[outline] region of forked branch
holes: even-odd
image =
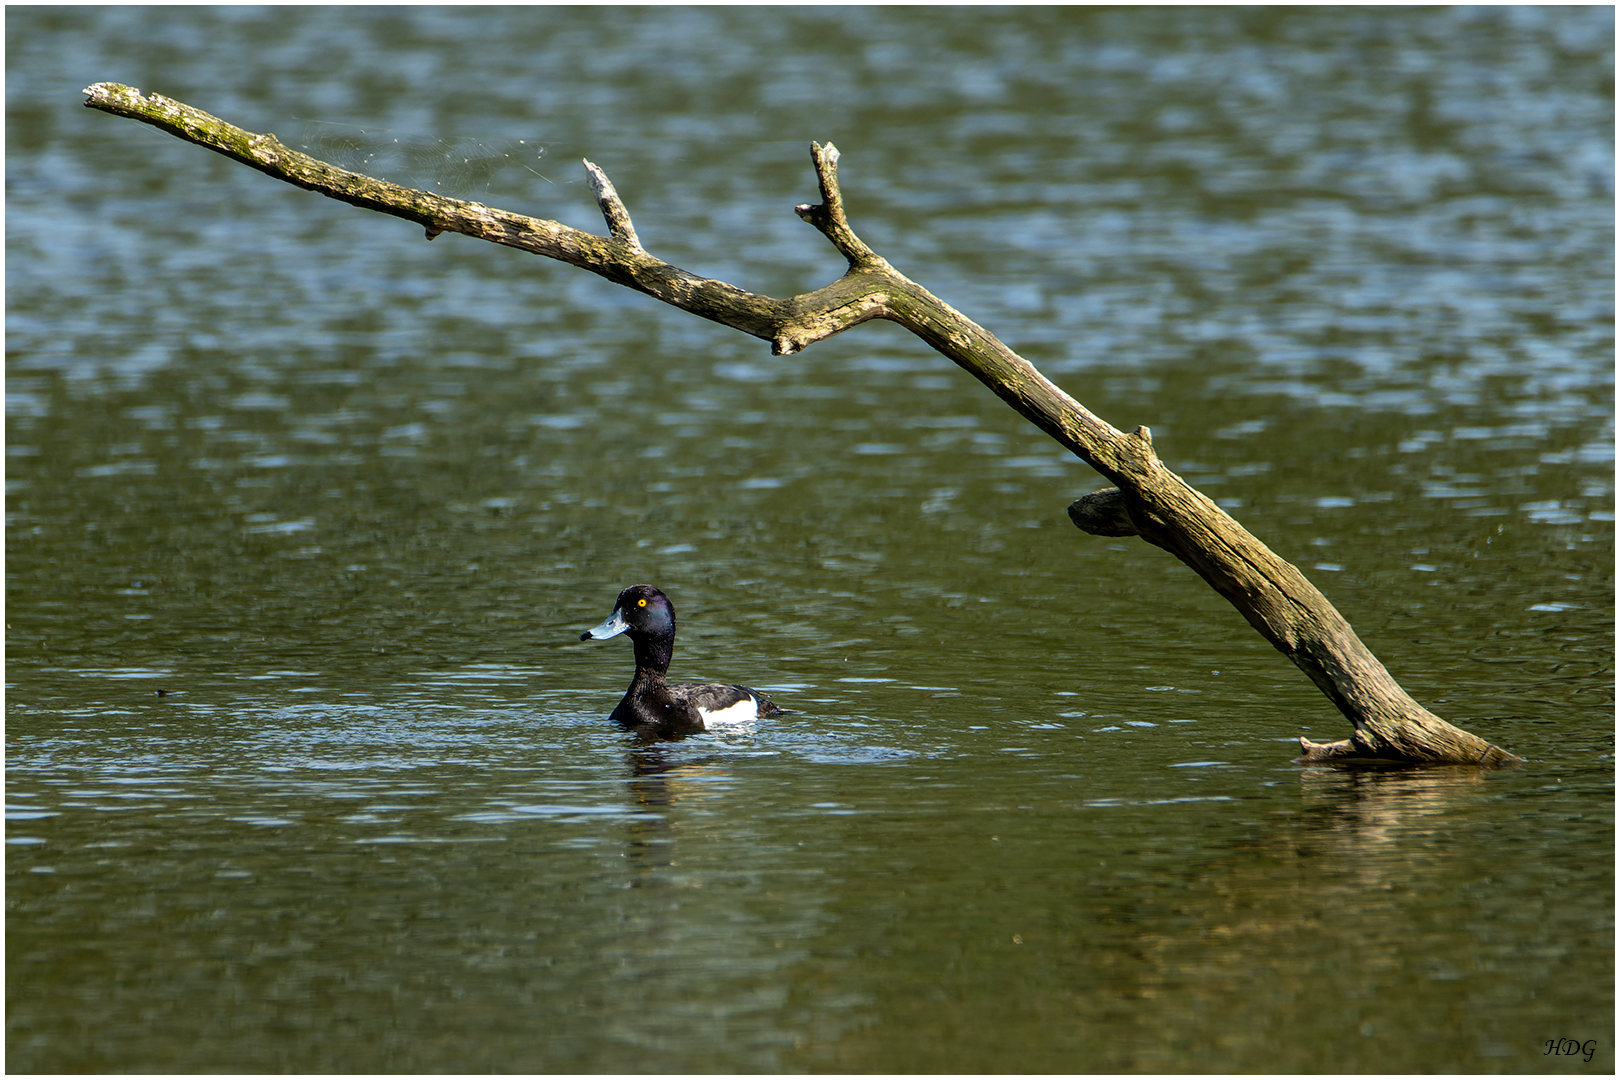
[[[1305,761],[1379,761],[1492,765],[1519,764],[1522,760],[1437,717],[1407,695],[1322,594],[1300,573],[1159,461],[1145,426],[1125,433],[1099,419],[983,328],[901,273],[859,239],[847,219],[837,179],[838,152],[831,144],[811,146],[822,203],[795,207],[797,214],[820,231],[850,263],[844,276],[818,290],[780,300],[671,267],[645,251],[623,202],[600,168],[584,163],[610,236],[601,237],[549,221],[403,187],[340,169],[288,148],[272,135],[253,134],[177,101],[116,84],[98,83],[86,89],[86,106],[147,123],[289,183],[354,205],[416,222],[432,237],[450,231],[546,256],[585,269],[704,318],[771,342],[773,354],[786,355],[873,318],[897,322],[979,379],[1015,410],[1116,485],[1074,502],[1068,512],[1078,528],[1096,535],[1137,536],[1176,555],[1233,604],[1263,636],[1301,668],[1353,723],[1352,738],[1327,745],[1300,739]]]

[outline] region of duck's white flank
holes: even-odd
[[[745,723],[755,720],[758,715],[758,705],[755,698],[749,696],[736,704],[720,709],[699,709],[706,727],[725,726]]]

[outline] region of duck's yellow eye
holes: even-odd
[[[637,607],[644,607],[647,605],[647,601],[644,597],[637,600]]]

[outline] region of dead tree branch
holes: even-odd
[[[1305,672],[1354,725],[1351,739],[1324,745],[1301,739],[1302,760],[1512,765],[1522,760],[1441,719],[1406,694],[1338,612],[1308,580],[1159,460],[1146,427],[1123,433],[1092,414],[997,338],[902,274],[859,239],[847,220],[837,180],[838,151],[831,144],[811,146],[822,203],[795,207],[799,216],[819,230],[849,262],[848,272],[822,289],[781,300],[756,294],[673,267],[645,251],[622,201],[601,169],[587,161],[584,165],[610,235],[605,238],[549,221],[415,190],[346,171],[289,149],[272,135],[250,133],[182,103],[117,84],[97,83],[86,89],[86,106],[147,123],[294,185],[367,209],[415,221],[432,237],[450,231],[531,252],[577,266],[694,314],[771,342],[773,354],[787,355],[873,318],[897,322],[979,379],[1017,412],[1116,485],[1081,498],[1068,509],[1074,524],[1090,534],[1110,536],[1135,535],[1176,555],[1239,610],[1257,631]]]

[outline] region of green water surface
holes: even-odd
[[[13,1071],[1613,1071],[1613,9],[11,9],[7,9],[6,734],[7,1067]],[[1144,543],[1079,534],[1064,507],[1100,479],[899,327],[869,323],[793,357],[557,263],[361,212],[284,185],[141,125],[81,108],[81,87],[106,79],[165,94],[359,169],[602,232],[578,159],[608,170],[650,251],[679,266],[777,296],[822,286],[843,262],[791,209],[816,197],[808,143],[835,141],[852,224],[882,256],[995,333],[1116,427],[1150,424],[1159,454],[1321,587],[1409,692],[1439,714],[1530,760],[1525,770],[1332,771],[1296,766],[1297,740],[1349,734],[1329,702],[1188,569]],[[628,644],[577,641],[636,580],[664,587],[681,616],[674,677],[749,682],[796,712],[749,729],[642,747],[604,722],[631,674]]]

